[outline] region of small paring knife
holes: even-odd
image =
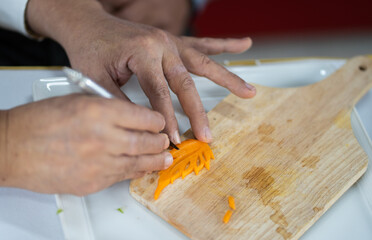
[[[175,144],[170,141],[170,147],[175,148],[173,149],[179,150],[179,149]]]

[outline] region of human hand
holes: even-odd
[[[118,96],[122,96],[122,92],[117,88],[127,82],[133,73],[137,75],[140,85],[149,99],[153,109],[161,113],[166,121],[164,132],[168,134],[171,141],[177,144],[180,140],[177,123],[169,92],[168,85],[177,96],[185,113],[189,118],[193,132],[197,139],[206,142],[210,142],[212,138],[208,125],[208,120],[199,96],[189,72],[205,77],[222,86],[227,88],[236,95],[243,98],[249,98],[255,96],[255,88],[207,57],[206,54],[216,54],[224,52],[237,53],[243,52],[251,46],[250,38],[236,39],[200,39],[188,37],[177,37],[165,31],[145,25],[133,23],[113,17],[102,10],[100,6],[91,6],[94,1],[86,0],[61,2],[56,0],[30,0],[27,13],[30,25],[37,33],[54,38],[63,45],[70,59],[72,66],[99,82],[110,91]],[[51,21],[41,21],[40,14],[47,11],[43,8],[48,9],[46,18],[52,18]],[[75,24],[78,19],[80,24]],[[68,35],[64,29],[68,29]],[[32,4],[39,2],[39,5]],[[50,12],[51,8],[55,12]],[[67,10],[65,6],[69,6]]]
[[[99,0],[106,11],[111,14],[119,18],[138,23],[147,24],[167,31],[173,34],[178,35],[184,33],[191,15],[191,7],[190,0]]]
[[[9,110],[7,125],[7,151],[6,161],[1,161],[0,171],[2,180],[0,185],[21,188],[43,193],[68,193],[78,195],[84,195],[98,191],[124,179],[140,177],[148,172],[165,169],[172,163],[172,157],[170,153],[164,151],[169,145],[168,136],[158,133],[163,129],[165,122],[161,114],[129,102],[117,99],[106,99],[75,94],[66,96],[49,99],[25,105]],[[4,156],[0,156],[0,159],[4,160]]]

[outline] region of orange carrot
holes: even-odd
[[[230,218],[231,218],[232,212],[231,210],[227,210],[223,218],[223,221],[225,224],[229,222]]]
[[[235,210],[235,204],[234,197],[230,196],[228,196],[228,202],[231,209]]]
[[[158,198],[161,192],[164,188],[175,180],[181,176],[183,180],[189,173],[195,172],[196,175],[205,167],[208,171],[210,167],[210,159],[214,159],[213,154],[208,144],[194,139],[189,139],[176,146],[180,149],[178,150],[175,149],[169,150],[173,157],[173,164],[169,168],[165,170],[159,171],[159,177],[157,189],[155,190],[154,197],[155,201]]]

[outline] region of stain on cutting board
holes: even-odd
[[[343,109],[336,115],[336,116],[334,120],[334,124],[339,128],[347,129],[351,129],[352,128],[351,125],[350,117],[351,111]]]
[[[271,167],[265,167],[267,168],[253,166],[250,170],[243,173],[242,178],[249,181],[246,183],[246,187],[257,191],[258,194],[263,205],[271,207],[274,212],[270,217],[271,221],[272,221],[279,226],[275,230],[285,239],[291,238],[292,234],[287,231],[288,223],[284,214],[281,208],[280,202],[277,199],[278,197],[286,195],[295,190],[296,173],[289,171],[281,170]],[[273,176],[284,172],[280,180],[276,180]]]
[[[269,124],[266,124],[265,123],[261,124],[258,128],[258,132],[259,134],[268,135],[272,134],[275,130],[275,127]]]
[[[260,140],[261,142],[266,143],[271,143],[275,142],[275,139],[270,136],[268,135],[270,135],[275,131],[275,127],[269,124],[262,123],[258,128],[258,134],[261,135]]]
[[[311,168],[314,169],[319,161],[320,159],[320,157],[318,156],[307,156],[309,157],[305,157],[302,161],[302,166],[305,167]]]

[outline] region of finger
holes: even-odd
[[[142,106],[137,105],[133,103],[124,101],[119,99],[104,99],[100,100],[106,103],[106,117],[111,121],[113,125],[123,128],[136,130],[149,131],[154,133],[158,133],[164,129],[165,124],[165,120],[163,116],[159,113]]]
[[[238,39],[229,38],[227,39],[204,38],[182,37],[182,41],[188,45],[203,53],[207,55],[213,55],[223,53],[241,53],[249,49],[252,45],[252,41],[250,37]]]
[[[167,135],[162,133],[151,133],[143,131],[134,131],[125,129],[117,128],[112,128],[106,132],[106,140],[107,144],[106,148],[109,153],[115,156],[126,155],[135,156],[133,155],[152,154],[156,154],[160,153],[169,147],[169,140]]]
[[[163,70],[161,66],[161,60],[157,60],[149,64],[144,64],[142,68],[137,70],[136,73],[140,84],[145,93],[149,99],[153,109],[159,112],[164,116],[166,123],[164,130],[164,132],[168,134],[170,138],[170,140],[176,144],[180,143],[180,137],[178,131],[178,124],[174,113],[174,109],[172,104],[168,87],[164,75]]]
[[[122,172],[125,172],[129,168],[131,172],[137,173],[140,172],[149,172],[162,170],[166,169],[170,166],[171,166],[173,162],[173,158],[171,154],[168,152],[163,152],[163,153],[151,155],[128,156],[123,156],[118,158],[118,159],[121,163],[121,168]]]
[[[183,62],[186,67],[190,72],[200,76],[203,76],[211,80],[217,84],[226,88],[236,95],[243,98],[250,98],[256,95],[256,91],[255,87],[247,83],[239,77],[229,71],[224,67],[210,59],[206,55],[195,50],[191,48],[189,48],[182,51],[181,56]]]
[[[105,81],[100,84],[103,87],[111,93],[116,97],[123,100],[131,102],[131,101],[126,95],[123,91],[121,91],[120,87],[113,82],[112,80],[107,80],[109,81]]]
[[[209,129],[208,119],[193,80],[182,63],[178,56],[170,52],[163,60],[163,64],[164,72],[168,82],[171,89],[177,96],[186,115],[189,117],[192,129],[197,139],[206,142],[211,142],[212,138],[211,133]]]

